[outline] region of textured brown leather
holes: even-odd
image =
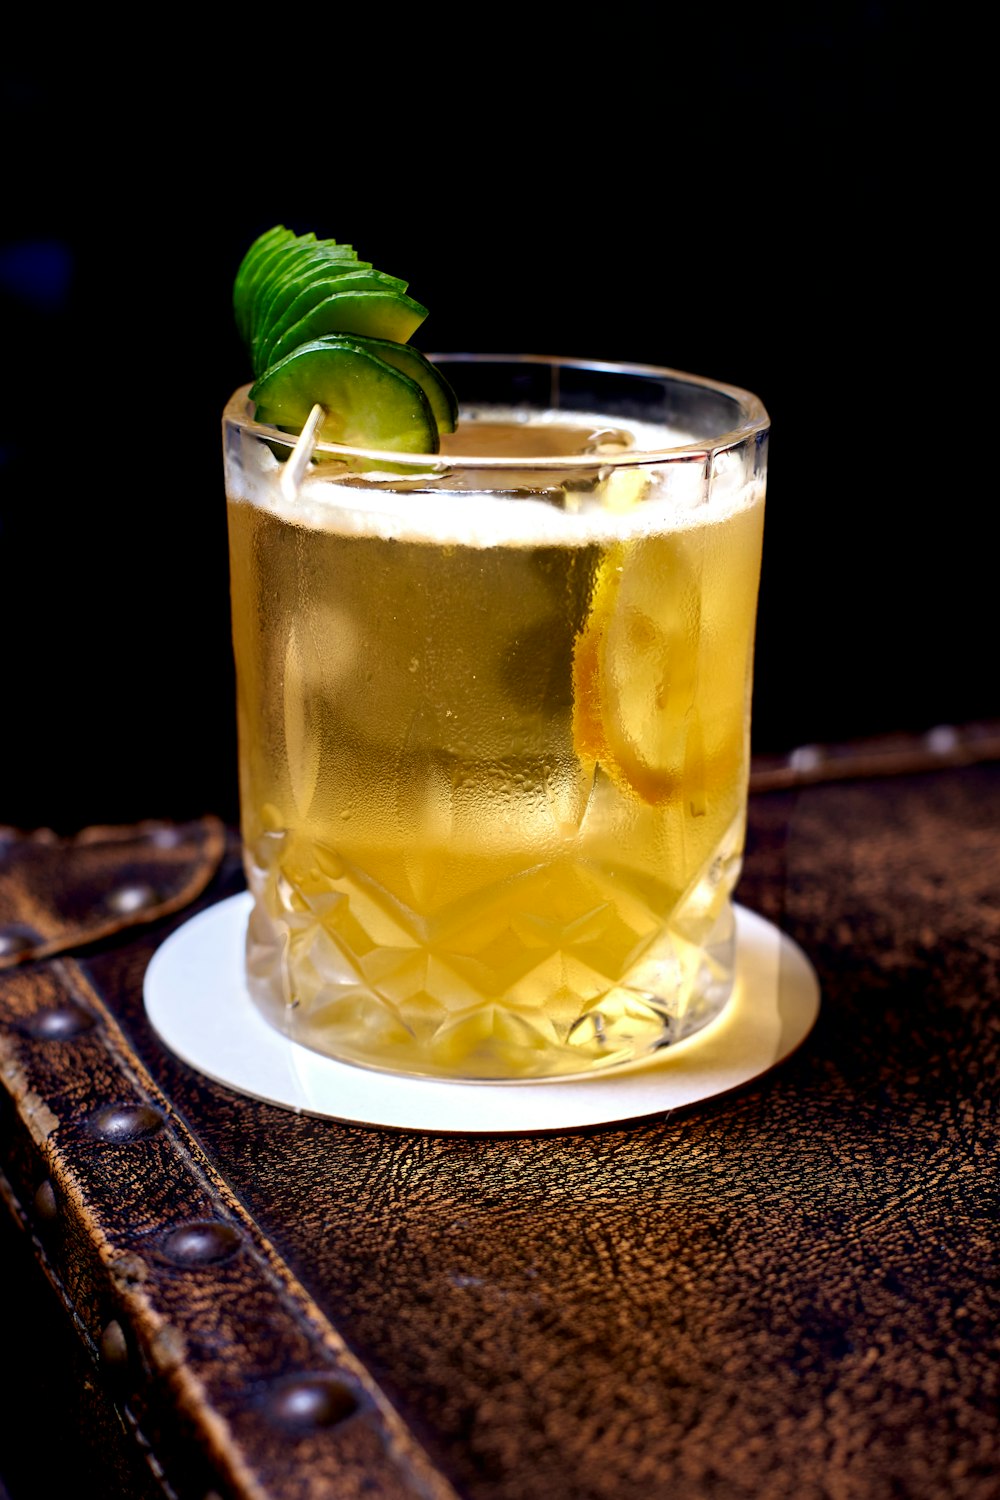
[[[201,894],[217,871],[224,849],[225,829],[218,818],[207,816],[181,825],[150,821],[127,827],[91,827],[68,839],[46,829],[26,831],[0,825],[0,969],[94,943],[126,928],[158,920],[187,906]]]
[[[868,780],[820,782],[754,795],[741,902],[775,921],[811,955],[823,986],[817,1027],[786,1063],[738,1090],[675,1114],[597,1129],[492,1139],[346,1126],[253,1102],[203,1078],[165,1051],[145,1020],[140,987],[150,953],[187,913],[112,940],[81,959],[32,964],[0,976],[0,1070],[9,1104],[2,1145],[9,1200],[117,1401],[179,1495],[247,1500],[458,1496],[470,1500],[998,1500],[996,1012],[1000,963],[1000,764],[986,762]],[[243,888],[235,839],[201,905]]]

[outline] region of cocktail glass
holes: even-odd
[[[253,901],[245,951],[248,991],[271,1023],[299,1043],[352,1064],[404,1074],[496,1081],[582,1074],[639,1060],[706,1027],[724,1008],[734,981],[733,891],[742,865],[748,780],[753,646],[761,553],[769,416],[752,393],[672,370],[549,357],[432,355],[459,397],[461,418],[439,453],[422,457],[314,444],[256,423],[246,387],[233,394],[223,418],[237,691],[241,825],[246,875]]]

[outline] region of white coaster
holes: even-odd
[[[150,1022],[165,1045],[194,1069],[240,1093],[302,1113],[381,1127],[451,1133],[523,1133],[610,1123],[665,1113],[724,1092],[759,1076],[789,1055],[810,1032],[819,1010],[819,980],[802,950],[769,921],[737,905],[737,976],[733,994],[720,1016],[697,1034],[642,1061],[584,1077],[516,1082],[463,1082],[402,1077],[335,1061],[283,1036],[266,1021],[251,1000],[244,982],[244,940],[252,898],[243,892],[202,911],[168,937],[152,957],[144,981],[144,1001]]]

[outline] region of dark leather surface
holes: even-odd
[[[203,892],[218,869],[225,845],[225,826],[212,815],[182,825],[152,821],[130,826],[89,828],[72,837],[59,837],[51,829],[21,830],[0,825],[0,969],[73,950],[138,925],[144,925],[187,907]]]
[[[461,1496],[473,1500],[605,1500],[785,1496],[803,1500],[995,1500],[999,1493],[996,1347],[996,1008],[1000,951],[1000,763],[981,763],[861,780],[813,781],[754,795],[741,901],[774,921],[808,952],[821,979],[818,1025],[790,1060],[735,1092],[668,1116],[562,1134],[466,1138],[370,1129],[307,1117],[244,1099],[199,1077],[161,1048],[142,1012],[141,977],[155,945],[190,912],[88,949],[82,960],[24,966],[0,979],[4,1082],[10,1099],[3,1140],[11,1197],[100,1368],[118,1370],[118,1399],[182,1496]],[[180,1265],[164,1250],[172,1232],[190,1225],[226,1226],[239,1249]],[[234,839],[202,904],[243,887]],[[73,1034],[25,1022],[73,1004],[95,1024]]]

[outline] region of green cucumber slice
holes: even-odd
[[[249,390],[259,422],[293,432],[301,430],[314,404],[320,403],[327,412],[318,434],[322,440],[409,453],[438,452],[438,432],[430,404],[421,386],[394,366],[348,342],[315,342],[303,344],[270,368]]]
[[[312,261],[317,252],[317,246],[304,243],[301,239],[291,244],[280,246],[268,257],[254,283],[247,317],[251,346],[261,326],[261,314],[269,299],[278,288],[288,282],[294,283],[302,273],[302,268]],[[324,262],[352,268],[370,268],[370,262],[359,262],[352,247],[332,247],[323,254]]]
[[[293,280],[302,275],[314,265],[358,264],[358,256],[353,247],[338,245],[332,242],[308,242],[301,238],[275,247],[254,286],[254,296],[260,298],[266,295],[267,290],[286,278]]]
[[[248,288],[251,302],[264,277],[268,275],[276,257],[284,255],[309,242],[307,237],[300,237],[290,233],[264,246],[252,265]]]
[[[255,374],[259,374],[273,362],[270,352],[282,334],[328,296],[341,291],[380,291],[395,292],[406,295],[407,283],[371,268],[365,268],[365,263],[354,263],[358,267],[331,268],[328,263],[324,270],[315,270],[300,283],[291,279],[282,283],[260,315],[253,347],[253,365]]]
[[[340,258],[334,255],[316,255],[294,263],[282,273],[277,273],[269,280],[266,290],[262,290],[256,312],[254,345],[255,349],[263,343],[282,318],[284,312],[303,290],[318,283],[331,283],[344,277],[351,277],[363,274],[373,278],[373,289],[398,290],[405,293],[408,287],[405,283],[376,270],[369,261]],[[325,295],[335,289],[332,285],[328,285]]]
[[[350,340],[365,351],[394,366],[419,384],[428,398],[439,432],[454,432],[458,419],[458,401],[453,389],[437,367],[411,345],[372,337],[356,337]]]
[[[358,334],[405,344],[425,318],[428,310],[410,297],[396,292],[342,292],[331,293],[295,323],[287,327],[269,350],[272,363],[281,360],[300,344],[313,341],[328,333]]]
[[[237,270],[233,290],[233,304],[237,325],[241,335],[246,341],[249,326],[248,311],[252,289],[261,261],[281,244],[287,243],[295,238],[294,233],[282,225],[277,225],[256,238],[246,252]]]

